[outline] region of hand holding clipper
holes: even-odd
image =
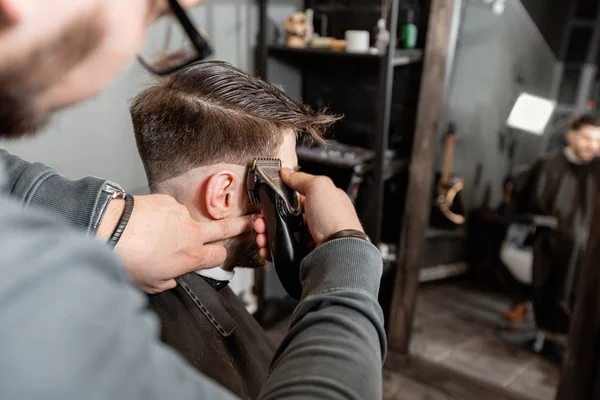
[[[307,253],[305,238],[306,234],[300,201],[298,194],[282,182],[280,175],[281,163],[280,159],[264,158],[258,158],[253,161],[247,176],[247,185],[249,198],[252,204],[261,206],[269,234],[269,247],[273,264],[283,286],[290,296],[299,299],[302,293],[299,274],[300,263]]]

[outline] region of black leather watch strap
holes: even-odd
[[[349,237],[358,238],[366,241],[370,243],[372,243],[370,239],[365,233],[358,230],[352,229],[345,229],[347,230],[342,230],[335,233],[328,238],[325,242],[325,243],[336,239]]]
[[[125,197],[125,205],[124,210],[118,223],[116,228],[107,243],[113,248],[115,247],[123,233],[127,225],[133,211],[134,203],[134,199],[132,195],[127,194]]]

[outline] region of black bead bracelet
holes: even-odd
[[[132,214],[134,205],[134,199],[132,195],[127,194],[124,199],[125,201],[125,205],[124,210],[121,216],[116,228],[107,243],[113,248],[115,247],[123,233],[125,229]]]

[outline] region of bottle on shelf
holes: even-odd
[[[402,34],[401,41],[403,49],[412,49],[416,48],[418,31],[417,27],[414,23],[414,10],[408,10],[407,15],[406,23],[402,27]]]

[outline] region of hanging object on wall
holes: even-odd
[[[454,153],[456,134],[456,129],[454,125],[450,123],[445,140],[443,168],[437,179],[436,195],[431,214],[431,225],[437,228],[448,229],[455,228],[465,223],[464,208],[460,194],[464,187],[464,179],[451,173]]]

